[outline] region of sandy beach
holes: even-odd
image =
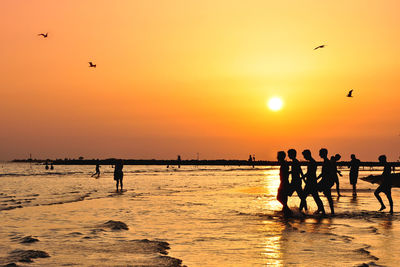
[[[280,211],[280,206],[275,197],[279,180],[277,167],[268,168],[196,167],[186,166],[180,169],[148,166],[126,166],[125,192],[115,193],[111,167],[103,166],[104,173],[99,179],[91,178],[92,166],[57,166],[53,172],[46,172],[42,165],[14,164],[5,164],[0,178],[1,188],[8,188],[1,192],[0,264],[4,265],[14,263],[20,266],[227,266],[263,266],[267,265],[290,266],[357,266],[363,263],[394,267],[399,258],[398,253],[392,253],[400,244],[400,239],[396,237],[400,231],[396,200],[400,199],[397,190],[393,190],[395,202],[395,213],[392,217],[385,213],[376,211],[379,206],[373,196],[374,185],[361,181],[357,200],[352,199],[346,169],[341,180],[344,196],[335,200],[336,215],[324,217],[312,215],[316,208],[312,198],[308,198],[309,210],[307,216],[297,213],[292,219],[284,219]],[[298,197],[290,198],[289,204],[295,211],[298,204]],[[362,171],[361,175],[368,175],[371,171]],[[327,206],[326,198],[322,197],[323,202]]]

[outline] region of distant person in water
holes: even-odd
[[[308,161],[306,175],[305,173],[303,177],[307,178],[306,179],[306,184],[304,190],[305,198],[309,195],[311,194],[318,208],[318,210],[314,213],[316,214],[320,213],[325,214],[325,210],[322,202],[318,194],[317,181],[317,173],[316,175],[317,167],[317,163],[313,157],[312,158],[311,151],[307,149],[302,152],[304,159]]]
[[[318,190],[324,194],[328,201],[330,207],[331,213],[332,214],[334,214],[334,209],[333,200],[331,194],[331,188],[334,184],[334,182],[332,176],[332,168],[330,160],[328,158],[328,150],[324,148],[321,148],[319,152],[320,157],[324,160],[323,164],[322,165],[322,169],[320,174],[317,178],[317,179],[321,178],[321,179],[318,183]]]
[[[359,171],[360,164],[360,160],[356,158],[357,157],[353,154],[351,154],[350,169],[349,175],[350,183],[353,187],[353,197],[355,197],[357,196],[356,187]]]
[[[336,185],[336,189],[338,197],[340,197],[341,196],[340,191],[339,179],[338,175],[341,176],[342,176],[341,171],[338,171],[337,167],[337,163],[340,159],[342,157],[338,154],[335,154],[337,155],[331,157],[332,175],[334,181]]]
[[[49,168],[48,163],[46,161],[45,169],[48,170]]]
[[[54,167],[52,162],[50,168],[52,170],[54,170]]]
[[[379,194],[382,192],[385,193],[389,201],[390,207],[390,214],[393,214],[393,201],[391,195],[392,182],[390,177],[391,173],[391,167],[387,162],[386,155],[383,155],[379,156],[379,162],[383,164],[384,168],[382,175],[382,179],[381,183],[377,189],[375,190],[374,194],[380,203],[382,207],[378,210],[380,211],[384,210],[386,207],[383,202],[382,199]]]
[[[291,191],[289,195],[291,195],[295,190],[300,200],[299,210],[302,211],[302,209],[307,210],[306,196],[305,195],[303,191],[302,185],[302,181],[303,173],[299,162],[296,157],[297,153],[295,149],[289,149],[288,152],[288,156],[292,161],[292,165],[290,173],[291,173],[291,178],[292,176],[290,187],[291,185]]]
[[[116,182],[116,189],[118,193],[118,187],[120,183],[120,188],[122,193],[123,187],[123,161],[121,160],[117,160],[116,164],[115,162],[114,173],[114,179]]]
[[[100,166],[99,161],[97,161],[95,169],[95,173],[94,173],[90,176],[93,177],[97,175],[97,178],[101,177],[100,176]]]
[[[286,160],[285,161],[286,155],[287,154],[283,151],[279,151],[277,154],[277,158],[280,165],[280,173],[279,171],[280,179],[280,183],[277,194],[277,199],[282,205],[283,206],[282,211],[283,211],[285,216],[290,216],[292,213],[290,209],[288,208],[287,204],[288,198],[288,194],[290,189],[289,178],[289,166]]]

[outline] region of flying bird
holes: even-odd
[[[96,68],[96,64],[93,64],[93,62],[87,62],[89,63],[89,67],[91,67]]]
[[[318,49],[326,47],[324,46],[326,45],[321,45],[316,47],[312,50],[317,50]]]
[[[39,36],[43,36],[43,38],[47,38],[48,37],[48,33],[44,34],[45,33],[41,33],[37,35]]]
[[[353,91],[354,90],[350,90],[347,95],[347,97],[353,97],[352,93]]]

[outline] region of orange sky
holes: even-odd
[[[399,1],[296,1],[172,0],[80,1],[64,0],[32,1],[4,0],[0,2],[0,124],[0,159],[26,158],[31,153],[38,158],[72,157],[175,158],[178,153],[184,158],[195,158],[198,151],[201,158],[246,158],[250,152],[260,159],[274,159],[277,150],[311,148],[315,155],[319,147],[326,147],[333,153],[341,153],[346,161],[353,152],[363,159],[375,160],[379,154],[387,153],[389,160],[397,160],[400,155],[400,74]],[[271,96],[281,96],[286,106],[279,112],[270,112],[265,103]],[[36,35],[41,32],[50,32],[47,40]],[[349,89],[354,89],[354,99],[345,97]],[[97,63],[97,69],[88,68],[88,60]],[[326,48],[313,51],[314,46],[326,44]]]

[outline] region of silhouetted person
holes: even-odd
[[[52,170],[54,170],[54,167],[52,162],[50,168]]]
[[[307,208],[306,197],[303,191],[302,184],[302,179],[303,173],[299,162],[296,157],[297,153],[295,149],[289,149],[288,152],[288,157],[292,160],[292,164],[291,171],[290,171],[292,179],[291,180],[291,193],[296,192],[301,201],[300,202],[299,210],[302,211],[303,207],[306,212]]]
[[[342,157],[338,154],[335,154],[337,155],[331,157],[332,175],[332,177],[336,186],[337,195],[340,196],[341,196],[340,191],[339,179],[338,175],[341,176],[342,176],[341,172],[337,170],[337,163],[340,159]]]
[[[288,208],[287,204],[288,198],[288,194],[290,189],[289,178],[289,166],[286,160],[285,161],[286,155],[287,154],[283,151],[279,151],[277,154],[277,158],[280,165],[280,183],[277,194],[277,199],[282,205],[283,206],[282,211],[283,211],[285,216],[290,216],[292,213],[290,209]]]
[[[381,183],[377,189],[375,190],[374,194],[380,203],[382,207],[378,210],[380,211],[384,210],[386,207],[383,202],[382,199],[379,194],[381,192],[385,193],[389,201],[390,207],[390,214],[393,214],[393,201],[391,195],[392,182],[390,177],[391,171],[391,166],[387,163],[385,154],[378,157],[379,161],[379,162],[383,164],[384,165],[384,169],[382,175],[382,179]]]
[[[334,182],[332,176],[332,168],[331,163],[328,158],[328,153],[327,149],[323,148],[319,150],[319,155],[324,161],[322,165],[322,169],[320,174],[317,178],[317,179],[321,178],[321,179],[318,183],[318,187],[319,191],[323,193],[327,199],[330,207],[331,213],[332,214],[334,214],[334,209],[333,200],[331,194],[331,188],[334,184]]]
[[[357,157],[353,154],[351,154],[350,169],[349,175],[350,183],[353,187],[353,197],[357,197],[356,186],[359,172],[360,160],[356,158]]]
[[[179,154],[177,158],[178,164],[178,168],[182,167],[181,166],[181,157]]]
[[[117,161],[114,168],[114,180],[116,180],[116,188],[118,193],[118,187],[120,183],[121,193],[123,189],[123,161],[121,160],[117,160]]]
[[[99,161],[97,161],[95,169],[95,173],[94,173],[90,176],[93,177],[97,175],[97,178],[100,177],[100,166]]]
[[[45,169],[48,170],[49,168],[48,163],[46,161]]]
[[[312,156],[310,150],[307,149],[302,152],[304,159],[308,161],[306,174],[304,174],[304,177],[306,177],[306,184],[304,190],[305,198],[310,194],[312,195],[315,202],[318,208],[318,210],[314,213],[316,214],[320,213],[325,214],[325,210],[322,202],[318,194],[317,179],[317,173],[316,175],[317,168],[317,164],[315,160]]]

